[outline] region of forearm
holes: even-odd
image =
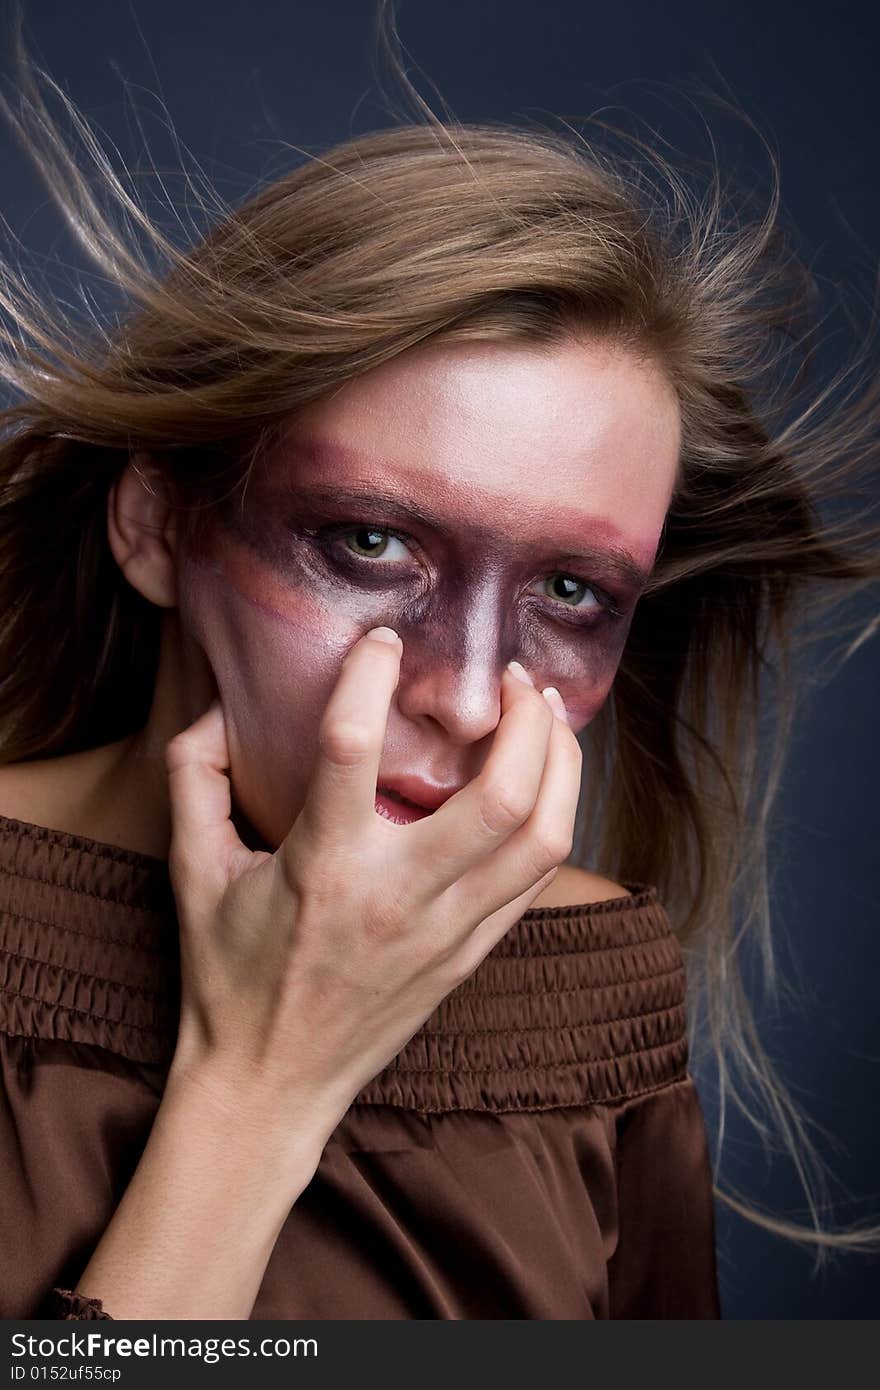
[[[314,1108],[304,1106],[301,1120],[279,1134],[277,1112],[250,1099],[222,1104],[196,1080],[171,1074],[154,1125],[138,1166],[109,1225],[75,1288],[78,1294],[103,1299],[105,1310],[115,1319],[248,1319],[277,1238],[292,1205],[312,1178],[332,1126],[318,1124]]]

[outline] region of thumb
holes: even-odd
[[[165,756],[172,821],[169,866],[177,887],[190,894],[198,884],[200,895],[205,889],[218,898],[227,886],[234,865],[239,867],[253,856],[242,842],[231,820],[231,789],[228,775],[229,757],[225,720],[219,698],[215,698],[205,713],[166,744]]]

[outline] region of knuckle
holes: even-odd
[[[394,941],[411,933],[412,915],[412,905],[407,884],[390,872],[381,874],[381,887],[369,893],[359,895],[357,904],[352,907],[351,918],[357,922],[359,932],[370,943]],[[377,871],[375,863],[357,876],[361,884]]]
[[[307,895],[320,897],[322,890],[329,884],[330,876],[313,873],[313,868],[318,858],[307,836],[303,835],[303,824],[300,820],[297,835],[289,838],[286,844],[273,856],[276,891],[280,897],[292,894],[296,899]]]
[[[319,732],[318,742],[322,754],[331,761],[342,766],[355,766],[364,761],[372,752],[372,742],[369,731],[361,724],[348,720],[331,722],[321,728]]]
[[[571,833],[566,833],[555,827],[549,827],[538,832],[535,842],[535,852],[538,866],[542,873],[564,862],[572,852],[573,845]]]
[[[165,760],[168,771],[173,772],[186,763],[191,757],[194,747],[194,742],[189,730],[185,729],[179,732],[166,742],[165,749]]]
[[[397,913],[385,903],[374,903],[365,905],[360,914],[360,931],[369,944],[394,942],[405,934],[405,922],[403,917]]]
[[[521,791],[509,784],[495,782],[487,785],[481,794],[479,806],[480,815],[486,825],[493,833],[509,830],[520,825],[526,820],[532,809],[532,801]]]

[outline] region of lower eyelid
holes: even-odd
[[[336,549],[346,538],[360,530],[373,530],[398,541],[414,556],[420,554],[420,547],[413,539],[390,527],[367,522],[338,524],[312,533],[324,552],[332,558]],[[594,622],[604,618],[621,618],[625,615],[611,595],[607,596],[589,581],[568,571],[556,570],[532,582],[539,583],[560,574],[565,574],[581,583],[594,597],[596,602],[587,610],[568,605],[545,594],[540,596],[545,598],[556,607],[568,608],[574,613],[589,611],[594,614]],[[342,557],[357,566],[377,568],[393,567],[394,561],[386,561],[383,556],[376,557],[362,556],[343,546]]]
[[[571,611],[577,613],[593,612],[598,615],[606,615],[612,617],[622,617],[623,613],[616,604],[614,599],[603,590],[587,580],[568,571],[558,570],[534,582],[541,583],[560,574],[573,579],[585,587],[586,592],[591,594],[596,602],[585,607],[569,604],[560,599],[555,599],[549,594],[541,595],[547,598],[556,606],[567,608]]]

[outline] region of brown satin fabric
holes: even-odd
[[[357,1098],[330,1138],[313,1179],[292,1209],[269,1262],[251,1317],[291,1319],[719,1318],[709,1154],[697,1092],[687,1068],[684,963],[666,914],[651,885],[625,884],[631,896],[602,903],[530,910]],[[0,816],[0,1317],[113,1318],[113,1289],[90,1301],[71,1293],[136,1168],[156,1113],[174,1046],[179,997],[176,915],[166,861]]]

